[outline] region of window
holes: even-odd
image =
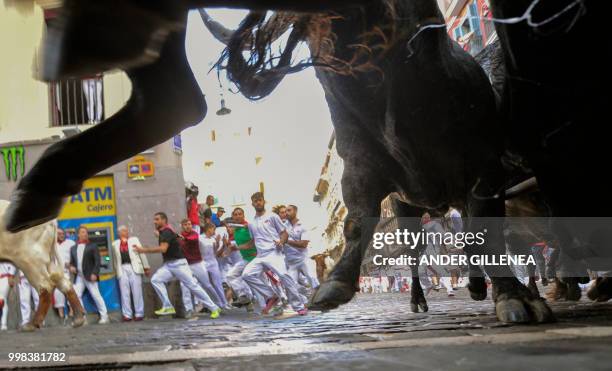
[[[50,116],[51,126],[66,126],[82,124],[95,124],[100,122],[104,119],[103,100],[103,81],[102,76],[95,76],[95,77],[84,79],[71,79],[48,83]]]
[[[60,126],[69,126],[83,124],[95,124],[104,120],[103,83],[102,74],[79,79],[69,79],[48,83],[49,107],[50,124],[55,127]],[[44,13],[46,25],[48,25],[55,21],[57,16],[57,9],[46,9]]]

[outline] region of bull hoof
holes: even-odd
[[[471,298],[476,301],[481,301],[486,299],[487,295],[487,286],[486,281],[484,277],[470,277],[469,280],[468,288]]]
[[[501,322],[510,323],[526,323],[530,322],[541,323],[553,322],[555,319],[553,313],[544,300],[537,296],[535,296],[525,287],[521,285],[511,289],[507,292],[499,294],[496,298],[495,307],[497,317]]]
[[[39,327],[40,326],[37,326],[31,322],[29,322],[21,327],[21,331],[24,332],[32,332],[36,331]]]
[[[72,327],[75,328],[80,327],[85,324],[85,316],[81,316],[79,317],[75,317],[72,322]]]
[[[423,302],[411,303],[411,311],[414,313],[424,312],[428,312],[428,305],[424,300]]]
[[[355,293],[354,285],[341,281],[334,280],[323,282],[314,293],[307,307],[312,310],[329,310],[337,308],[337,307],[350,301],[353,297]]]
[[[587,297],[592,300],[598,302],[604,302],[612,299],[612,278],[606,277],[598,277],[589,288],[587,292]]]

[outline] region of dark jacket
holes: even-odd
[[[83,274],[86,280],[90,281],[91,274],[96,274],[94,275],[99,276],[100,268],[100,260],[101,260],[98,248],[95,243],[88,243],[85,247],[83,254],[82,263],[82,268]],[[71,247],[70,256],[70,265],[76,267],[78,272],[78,258],[77,253],[78,243]]]

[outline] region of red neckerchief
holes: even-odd
[[[77,244],[84,244],[86,245],[90,243],[89,239],[85,239],[87,240],[79,240]]]
[[[159,231],[160,233],[164,231],[165,230],[169,230],[174,233],[176,233],[170,224],[167,224],[167,225],[160,229]]]
[[[129,252],[128,251],[128,243],[127,239],[125,240],[121,239],[120,242],[120,252],[125,253]]]

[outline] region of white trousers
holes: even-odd
[[[202,288],[206,291],[212,301],[218,306],[222,305],[210,280],[208,271],[207,270],[204,261],[192,264],[190,264],[189,267],[193,275]],[[192,293],[182,281],[180,285],[181,288],[183,304],[186,311],[193,311]],[[201,302],[196,298],[195,303]]]
[[[9,277],[4,277],[0,279],[0,300],[2,300],[4,304],[2,310],[2,315],[0,319],[0,330],[7,330],[8,310],[9,312],[8,305],[8,298],[10,289],[9,282]]]
[[[99,290],[98,283],[97,281],[93,282],[85,280],[83,276],[79,273],[76,278],[74,286],[75,291],[81,303],[84,308],[82,297],[85,289],[87,289],[95,303],[101,318],[102,319],[108,318],[107,309],[105,303]]]
[[[53,307],[59,309],[65,308],[66,304],[66,300],[65,296],[60,290],[56,288],[53,293],[54,302]],[[65,270],[64,275],[66,279],[70,280],[70,274],[66,271]]]
[[[299,278],[301,273],[304,276],[312,288],[315,289],[319,286],[319,282],[316,276],[312,273],[307,264],[305,260],[299,262],[290,262],[292,263],[287,262],[287,269],[289,274],[296,283],[300,282]]]
[[[89,123],[96,123],[101,121],[102,115],[102,83],[97,79],[86,79],[82,81],[82,87],[86,100],[88,120]]]
[[[22,326],[30,322],[32,309],[31,304],[33,298],[34,306],[35,311],[38,307],[39,301],[39,296],[37,292],[31,285],[25,276],[20,278],[20,282],[18,286],[19,290],[20,304],[21,318],[21,322]]]
[[[275,273],[278,277],[287,294],[288,300],[293,309],[297,311],[304,308],[304,302],[303,297],[299,294],[296,283],[291,277],[287,271],[284,259],[284,255],[276,251],[273,251],[262,257],[258,256],[247,264],[243,272],[242,277],[252,290],[266,299],[272,298],[275,294],[269,284],[263,279],[262,275],[265,270],[269,270]]]
[[[209,296],[197,282],[190,269],[186,259],[178,259],[172,261],[166,262],[156,271],[151,280],[152,285],[161,301],[162,301],[162,308],[171,308],[173,307],[169,299],[166,286],[165,284],[175,277],[203,304],[211,311],[219,309],[212,301]]]
[[[216,260],[210,262],[205,262],[207,271],[209,275],[210,281],[212,284],[213,288],[220,300],[217,304],[223,307],[227,306],[228,304],[225,296],[225,292],[223,288],[223,277],[220,269],[218,264]]]
[[[246,260],[240,260],[240,261],[229,267],[227,273],[226,278],[227,282],[238,297],[243,296],[252,297],[251,290],[242,277],[243,272],[247,264]]]
[[[135,311],[135,317],[144,317],[144,302],[142,288],[142,275],[134,272],[131,264],[124,264],[121,266],[122,274],[119,280],[121,298],[122,316],[128,318],[132,318]],[[134,311],[132,309],[132,299],[133,297]]]

